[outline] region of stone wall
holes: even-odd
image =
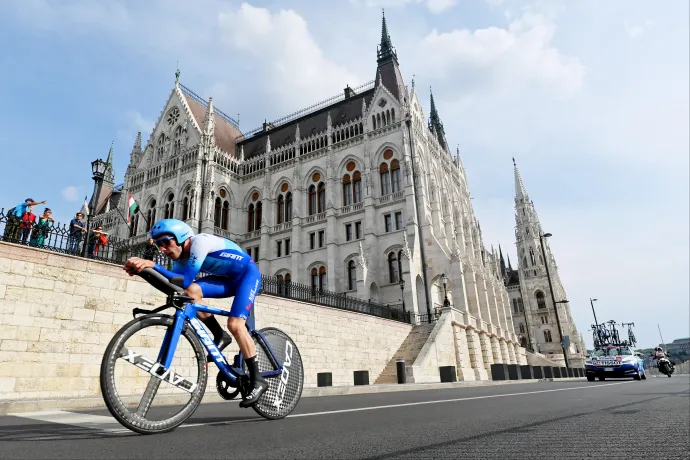
[[[118,266],[0,242],[0,399],[96,396],[100,394],[99,373],[103,352],[114,334],[121,326],[132,319],[132,308],[151,308],[164,304],[164,296],[137,277],[130,277]],[[298,346],[304,362],[306,387],[315,387],[318,372],[332,372],[333,386],[353,385],[353,370],[368,370],[372,384],[407,336],[412,326],[362,314],[261,295],[257,299],[255,309],[257,328],[272,326],[283,330],[291,336]],[[208,302],[217,307],[230,307],[232,298]],[[212,364],[209,368],[209,386],[215,386],[216,369]],[[238,350],[233,342],[226,354],[231,358]],[[154,342],[151,347],[157,351],[159,342]]]

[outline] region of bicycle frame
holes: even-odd
[[[194,303],[186,303],[183,308],[176,308],[174,323],[166,332],[157,360],[165,371],[169,369],[185,323],[189,322],[195,333],[209,353],[219,370],[233,383],[245,374],[243,367],[244,358],[241,352],[238,354],[239,358],[231,366],[227,361],[197,317],[197,312],[204,312],[229,317],[229,311]],[[249,316],[246,321],[246,326],[251,336],[257,336],[259,340],[259,346],[264,346],[269,359],[276,370],[259,373],[264,377],[275,377],[281,375],[283,369],[283,365],[274,352],[261,332],[256,330],[254,317]]]

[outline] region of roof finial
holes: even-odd
[[[176,63],[176,69],[177,69],[175,73],[176,80],[175,81],[176,86],[178,85],[179,81],[180,74],[179,65],[179,59]]]
[[[412,79],[411,85],[413,90],[414,90],[415,86],[415,74],[413,74]]]

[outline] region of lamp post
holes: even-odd
[[[555,313],[559,335],[559,338],[564,356],[564,359],[566,368],[569,368],[569,365],[567,353],[563,339],[563,336],[559,317],[558,308],[558,303],[567,303],[567,301],[556,302],[553,289],[549,270],[548,259],[544,248],[544,244],[543,239],[553,236],[551,233],[546,233],[542,234],[540,231],[540,242],[549,285],[552,301],[554,305]]]
[[[595,309],[594,308],[593,302],[599,300],[595,298],[594,299],[590,298],[590,301],[593,314],[595,321],[595,325],[597,328],[598,330],[598,323],[596,317]]]
[[[86,251],[87,251],[90,228],[90,218],[97,210],[95,209],[98,204],[97,200],[98,200],[107,168],[108,164],[101,159],[97,159],[91,163],[92,169],[92,178],[94,181],[94,187],[93,194],[88,207],[87,214],[87,222],[86,226],[87,232],[82,251],[82,256],[86,258]]]
[[[441,276],[444,289],[444,300],[443,305],[444,307],[448,307],[450,303],[447,296],[447,287],[448,279],[444,273]]]

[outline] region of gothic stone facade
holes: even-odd
[[[384,18],[375,81],[356,89],[346,88],[343,94],[279,122],[265,124],[260,130],[242,134],[233,120],[215,108],[212,99],[205,101],[177,81],[144,148],[137,137],[123,187],[98,198],[100,216],[96,217],[119,236],[143,244],[151,224],[162,217],[182,218],[197,230],[234,239],[248,251],[265,274],[386,304],[400,304],[402,291],[406,308],[419,314],[436,311],[444,302],[443,274],[447,275],[447,296],[454,309],[463,310],[493,326],[498,335],[516,344],[507,291],[502,281],[497,254],[484,248],[481,231],[470,201],[466,175],[458,154],[452,157],[432,95],[430,120],[427,125],[413,82],[411,91],[403,82]],[[126,197],[131,193],[142,208],[129,230],[113,207],[126,214]],[[401,277],[405,282],[403,291],[399,282]]]
[[[556,302],[568,300],[558,272],[558,268],[548,242],[548,238],[543,238],[544,248],[546,255],[542,254],[540,237],[543,231],[533,203],[529,198],[516,165],[514,165],[515,187],[515,211],[516,227],[515,231],[519,270],[513,270],[509,260],[506,276],[515,333],[519,335],[522,346],[527,348],[530,343],[535,351],[542,353],[559,364],[564,362],[555,312],[545,265],[545,257],[548,264],[549,272]],[[586,350],[583,337],[576,328],[568,303],[558,303],[558,314],[564,336],[569,336],[571,342],[567,351],[571,366],[583,366]]]

